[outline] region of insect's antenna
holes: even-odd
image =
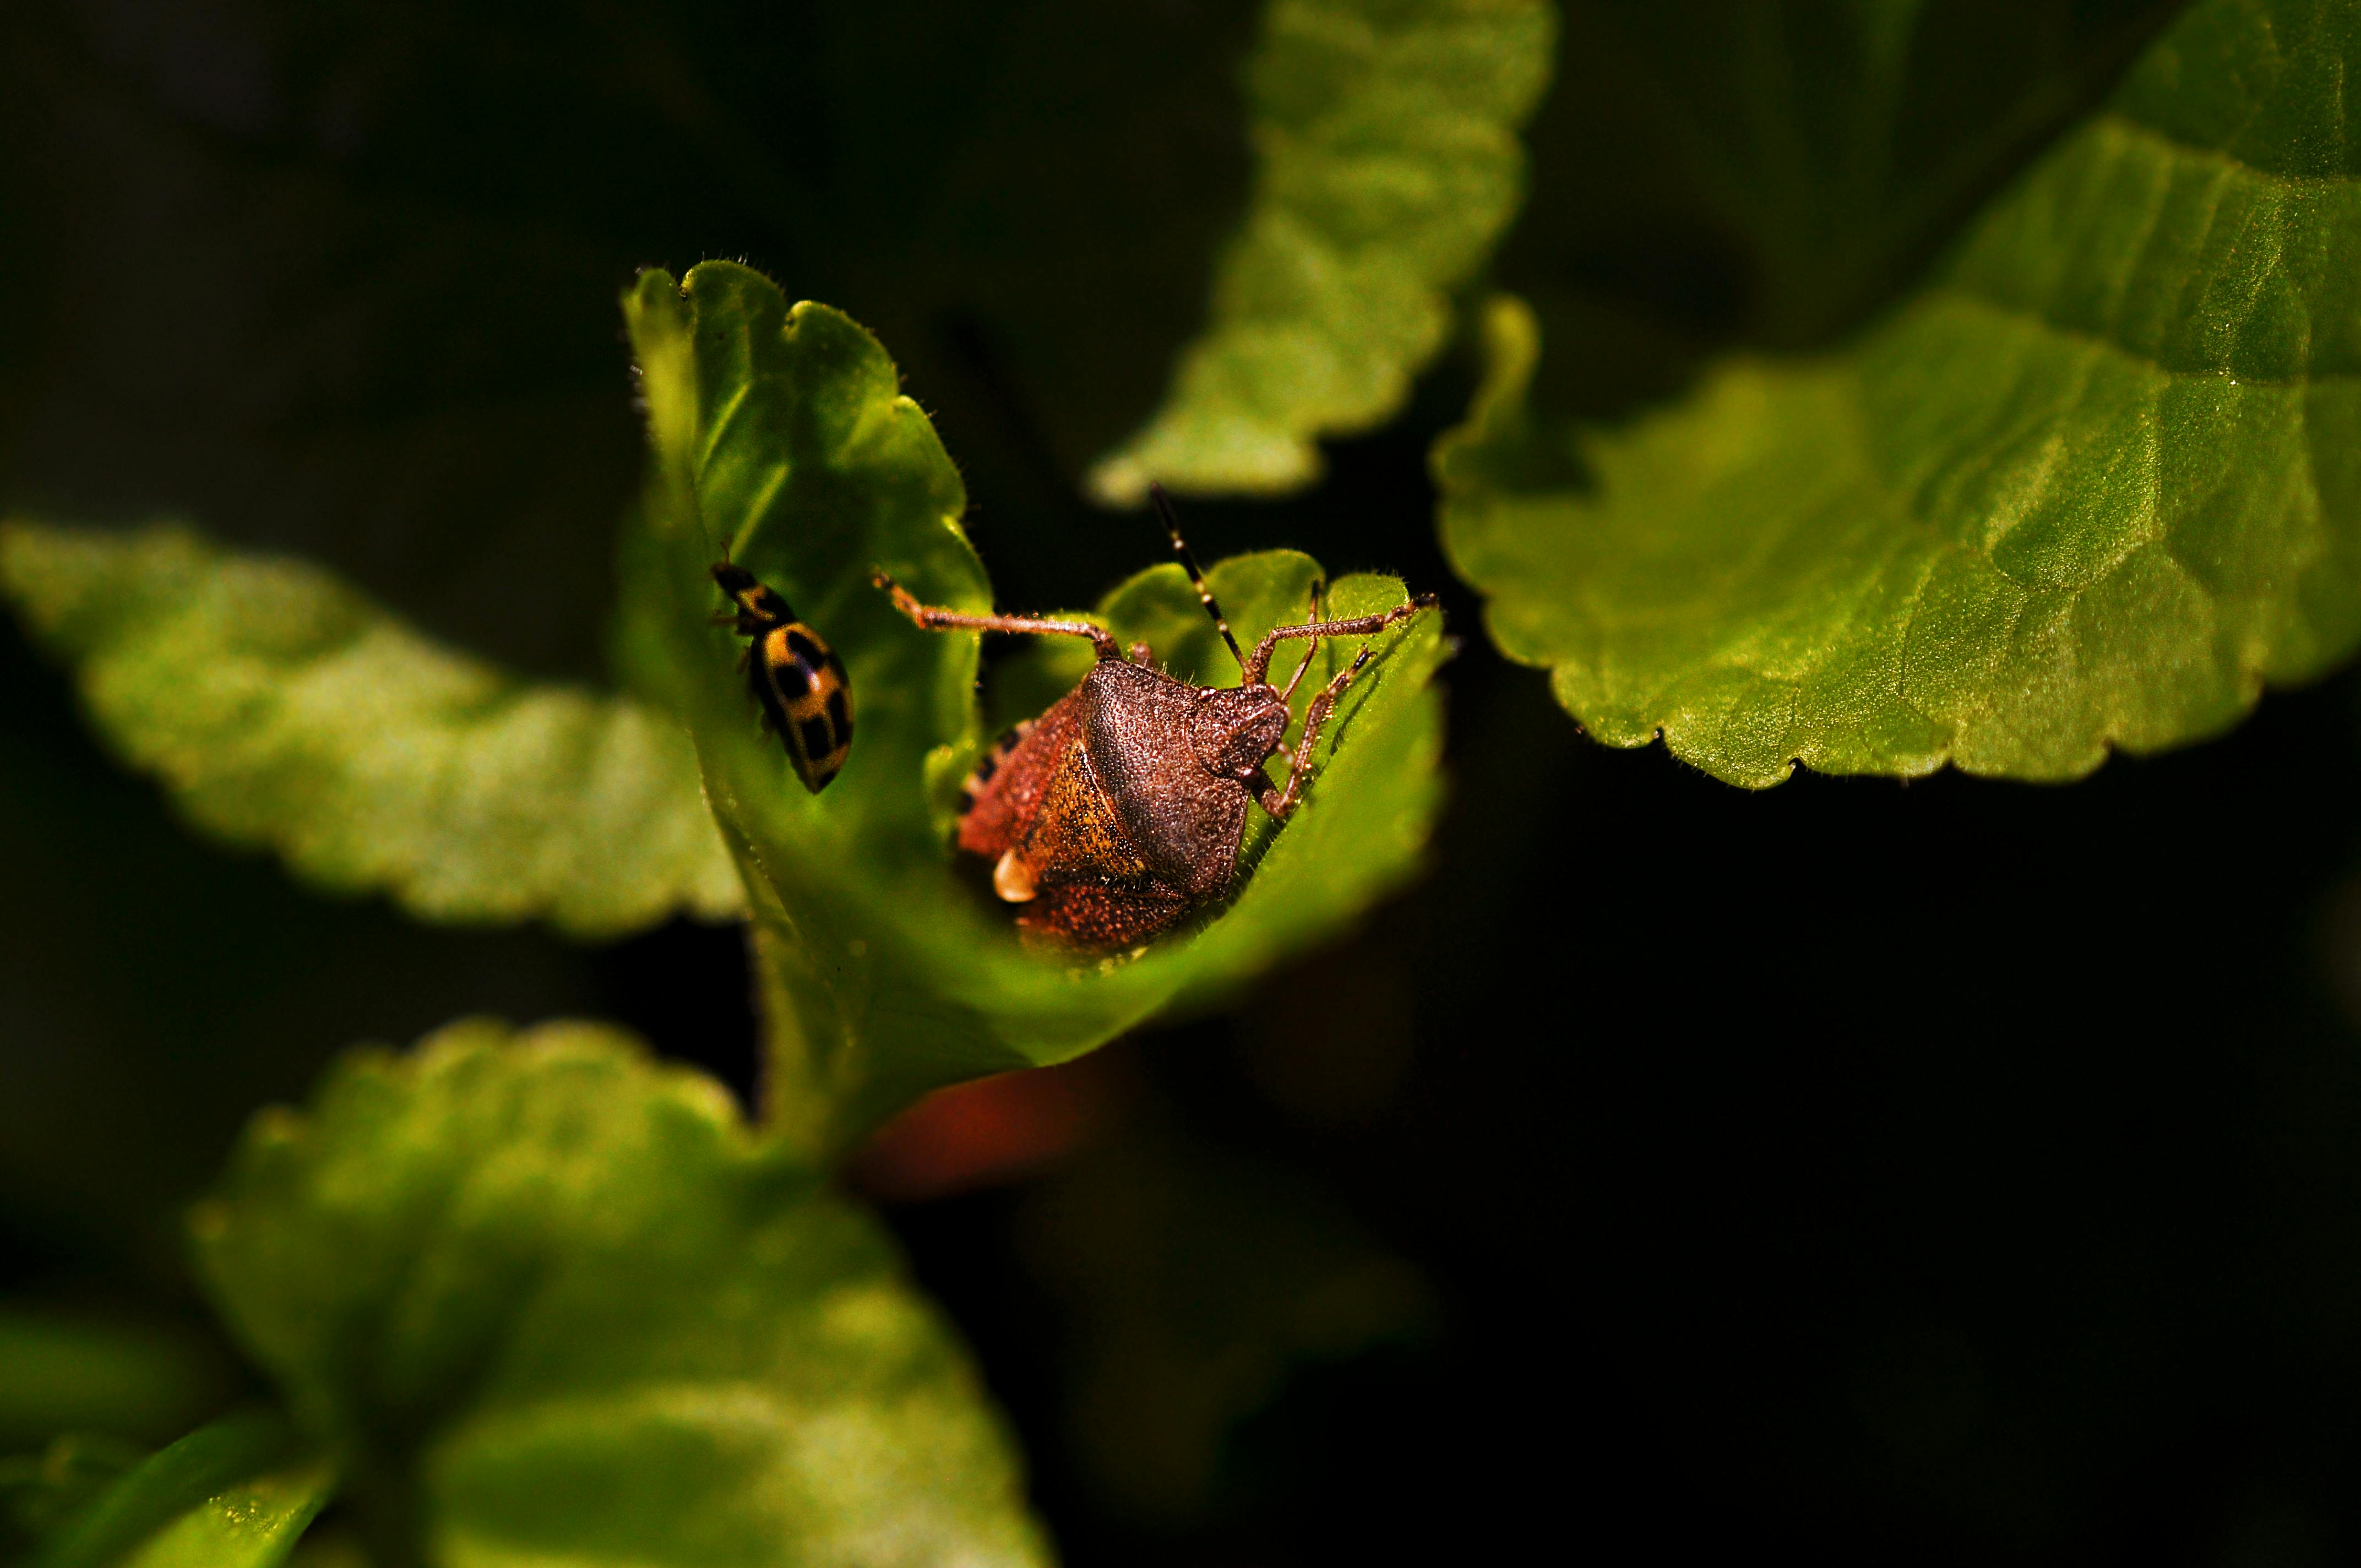
[[[1183,540],[1171,501],[1160,484],[1150,482],[1149,492],[1167,529],[1175,553],[1187,572],[1204,608],[1242,670],[1246,661],[1192,553]]]
[[[722,559],[735,562],[742,541],[742,530],[724,533],[722,547]],[[700,515],[699,527],[705,532],[708,543],[713,539],[712,529]]]

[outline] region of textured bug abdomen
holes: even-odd
[[[1020,928],[1044,933],[1082,947],[1103,949],[1127,948],[1150,938],[1180,921],[1192,907],[1190,900],[1166,890],[1126,891],[1081,883],[1044,888],[1037,901],[1025,906],[1016,920]]]

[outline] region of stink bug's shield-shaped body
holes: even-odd
[[[971,777],[957,840],[961,849],[994,860],[994,890],[1019,908],[1018,925],[1082,947],[1116,949],[1151,937],[1229,893],[1250,801],[1281,822],[1300,805],[1316,741],[1341,692],[1371,657],[1368,647],[1312,699],[1284,790],[1268,779],[1264,764],[1281,748],[1295,685],[1311,666],[1311,652],[1284,692],[1264,679],[1279,641],[1371,634],[1434,606],[1432,594],[1377,614],[1324,622],[1314,613],[1304,624],[1276,628],[1243,655],[1181,538],[1161,489],[1153,490],[1179,555],[1243,674],[1239,687],[1197,687],[1150,664],[1145,646],[1125,652],[1105,630],[1085,622],[977,615],[922,605],[881,572],[876,581],[921,628],[1081,635],[1093,641],[1098,661],[1073,691],[1005,738]]]
[[[995,861],[994,886],[1003,898],[1027,905],[1019,921],[1094,947],[1119,947],[1164,928],[1226,892],[1237,860],[1249,801],[1260,787],[1274,802],[1278,793],[1261,771],[1288,722],[1288,708],[1275,691],[1199,689],[1150,666],[1118,658],[1100,660],[1073,691],[1010,738],[969,783],[971,804],[960,822],[959,846]],[[1224,768],[1220,753],[1238,720],[1252,738],[1237,749],[1239,762]]]
[[[796,774],[815,795],[833,779],[845,762],[853,736],[849,682],[839,657],[811,628],[798,620],[784,598],[736,565],[725,561],[711,566],[711,575],[735,608],[716,618],[718,624],[731,624],[738,634],[753,640],[740,665],[766,726],[781,737]]]

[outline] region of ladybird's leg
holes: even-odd
[[[1107,630],[1088,622],[995,615],[979,615],[924,605],[881,570],[872,574],[874,585],[891,593],[895,608],[925,630],[968,630],[1017,633],[1084,636],[1092,641],[1101,660],[1123,660],[1123,650]]]
[[[1434,607],[1440,602],[1433,594],[1422,594],[1406,604],[1380,613],[1331,621],[1317,621],[1298,626],[1275,628],[1264,635],[1246,664],[1243,685],[1263,685],[1278,641],[1289,639],[1369,635]]]
[[[1309,777],[1316,741],[1340,694],[1372,657],[1373,650],[1365,646],[1347,669],[1340,673],[1311,701],[1286,786],[1276,806],[1265,808],[1275,819],[1284,820],[1299,804]]]

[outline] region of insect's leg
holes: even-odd
[[[880,569],[872,575],[874,585],[889,592],[896,608],[920,628],[929,630],[970,630],[1017,633],[1077,635],[1091,639],[1101,660],[1122,660],[1124,651],[1105,630],[1087,622],[996,615],[979,615],[923,604]]]
[[[1404,605],[1372,615],[1274,629],[1264,635],[1246,663],[1242,685],[1264,684],[1278,641],[1289,639],[1369,635],[1438,605],[1437,597],[1431,593],[1420,595]]]
[[[1274,819],[1284,820],[1299,804],[1309,777],[1316,741],[1340,694],[1370,659],[1375,650],[1365,647],[1350,665],[1329,682],[1310,704],[1284,792],[1280,794],[1276,806],[1265,806]]]
[[[1301,663],[1281,695],[1281,703],[1290,703],[1297,687],[1310,669],[1317,649],[1318,639],[1316,635],[1308,641]],[[1311,587],[1307,617],[1310,621],[1318,622],[1320,600],[1325,584],[1315,578]]]
[[[1133,642],[1127,651],[1128,662],[1137,664],[1149,664],[1152,660],[1152,649],[1146,641]]]

